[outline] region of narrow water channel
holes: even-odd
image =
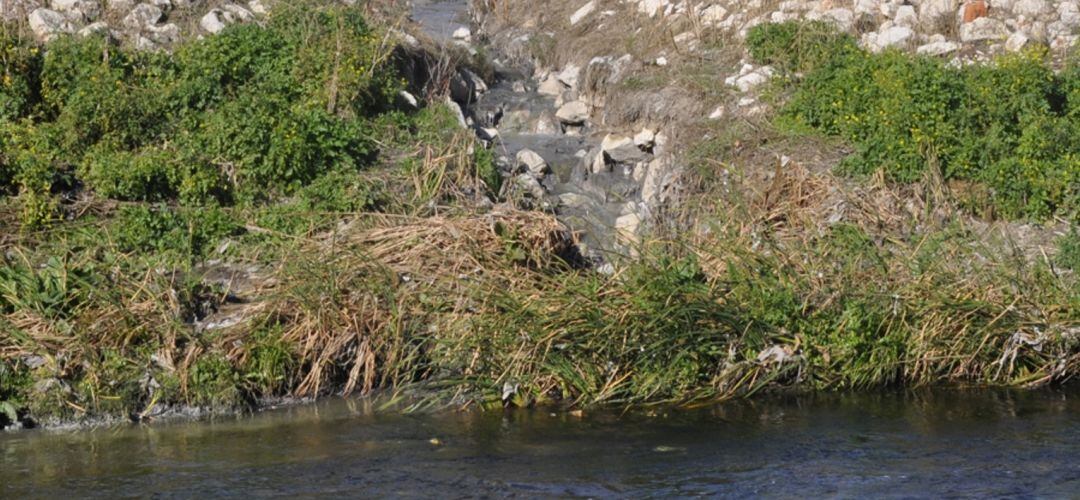
[[[1080,391],[1064,392],[945,391],[852,396],[774,397],[689,411],[589,412],[579,416],[535,410],[408,415],[376,412],[359,400],[334,400],[242,418],[68,432],[40,431],[0,434],[0,497],[245,497],[335,495],[354,497],[408,496],[454,498],[485,496],[708,496],[814,498],[825,497],[1029,497],[1074,498],[1080,493]]]

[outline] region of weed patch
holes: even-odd
[[[905,55],[894,50],[875,55],[856,48],[851,40],[817,26],[788,23],[756,26],[748,37],[751,54],[761,63],[772,63],[787,71],[783,84],[791,86],[780,116],[784,124],[841,137],[851,143],[856,151],[840,167],[844,173],[865,176],[881,170],[893,181],[909,183],[928,179],[962,188],[968,182],[986,189],[959,189],[961,201],[972,211],[991,217],[1045,219],[1054,215],[1074,218],[1080,209],[1080,164],[1074,155],[1080,124],[1077,120],[1075,89],[1080,83],[1075,65],[1056,75],[1050,68],[1046,53],[1038,49],[1001,57],[991,64],[956,67],[938,58]],[[787,45],[800,50],[785,51]]]

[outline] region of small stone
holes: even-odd
[[[954,42],[946,41],[936,41],[920,46],[916,50],[917,53],[922,55],[939,56],[946,55],[959,50],[960,45]]]
[[[403,90],[399,92],[399,96],[404,103],[409,107],[413,109],[419,109],[419,103],[417,98],[407,91]]]
[[[251,0],[248,4],[249,10],[255,14],[264,16],[269,13],[269,8],[260,0]]]
[[[700,12],[699,16],[702,23],[707,26],[712,26],[721,23],[728,16],[728,10],[720,5],[711,5]]]
[[[647,150],[652,148],[655,143],[655,132],[652,130],[647,128],[642,130],[634,136],[634,144],[639,148]]]
[[[231,21],[226,12],[220,9],[213,9],[202,17],[199,24],[202,29],[212,34],[217,34],[224,30]]]
[[[472,34],[470,29],[466,27],[459,27],[453,32],[452,37],[457,40],[469,40]]]
[[[596,3],[595,0],[591,0],[576,11],[570,16],[570,22],[571,26],[575,25],[582,21],[583,19],[594,11],[596,7]]]

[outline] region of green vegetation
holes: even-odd
[[[836,34],[822,25],[786,23],[757,25],[748,36],[751,54],[759,63],[772,64],[786,73],[790,91],[781,113],[792,127],[812,129],[847,140],[856,150],[841,167],[845,173],[864,175],[882,171],[893,181],[912,182],[930,178],[945,180],[972,212],[992,216],[1041,219],[1056,215],[1075,220],[1080,212],[1080,161],[1076,156],[1080,129],[1080,67],[1073,63],[1057,74],[1050,68],[1047,53],[1041,48],[999,58],[993,64],[956,66],[938,58],[907,55],[896,51],[874,54],[858,49],[852,37]]]
[[[441,105],[408,112],[392,106],[400,82],[380,37],[353,9],[300,2],[264,26],[243,26],[179,47],[173,55],[128,52],[101,39],[59,39],[44,50],[15,35],[5,39],[0,152],[0,425],[29,415],[44,420],[108,415],[144,419],[181,404],[223,410],[253,408],[266,398],[421,388],[422,403],[484,406],[697,403],[783,388],[836,390],[953,383],[1036,386],[1066,381],[1080,371],[1080,236],[1063,236],[1054,255],[1026,256],[920,206],[872,202],[900,196],[867,188],[858,203],[838,203],[839,189],[793,165],[777,171],[765,192],[741,191],[718,170],[740,129],[732,129],[688,155],[701,176],[692,221],[673,238],[641,245],[638,260],[619,263],[612,275],[575,267],[573,236],[549,214],[489,205],[501,182],[494,157]],[[1075,177],[1058,181],[1056,191],[1039,191],[1067,162],[1019,121],[1039,118],[1051,129],[1073,123],[1064,101],[1045,100],[1032,82],[1046,76],[1050,90],[1062,82],[1030,55],[982,69],[954,69],[930,59],[864,55],[846,38],[816,26],[780,25],[751,32],[753,55],[790,73],[786,120],[846,138],[859,149],[843,168],[860,174],[884,169],[894,181],[921,181],[935,165],[944,180],[987,186],[994,198],[970,204],[1017,216],[1071,215],[1076,207]],[[1003,192],[988,173],[1001,161],[1050,163],[1032,182]],[[1008,77],[1015,100],[998,102],[979,93]],[[997,128],[959,109],[962,102],[1009,119]],[[835,105],[820,94],[845,81],[854,86]],[[838,223],[819,223],[840,204],[851,208]],[[936,101],[939,87],[951,89],[945,109]],[[961,140],[982,140],[980,159]]]
[[[53,195],[83,189],[99,197],[127,201],[160,201],[195,206],[211,203],[230,205],[270,201],[293,193],[329,171],[353,172],[372,164],[375,150],[369,118],[389,109],[402,83],[388,64],[389,50],[354,8],[310,8],[311,2],[288,2],[265,26],[239,25],[219,35],[183,44],[173,56],[144,53],[116,47],[103,37],[63,37],[42,50],[18,32],[5,30],[1,41],[4,80],[0,90],[0,151],[0,191],[17,192],[24,203],[23,220],[28,226],[46,224],[60,215]]]

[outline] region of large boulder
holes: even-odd
[[[48,41],[61,34],[69,34],[75,32],[75,26],[70,22],[66,16],[57,11],[43,8],[39,8],[32,11],[28,17],[28,21],[30,28],[37,38],[43,41]]]
[[[163,20],[165,15],[161,8],[151,4],[143,3],[136,6],[123,20],[123,25],[130,29],[137,30],[141,30],[149,26],[154,26]]]
[[[1017,0],[1012,6],[1013,13],[1018,16],[1025,16],[1030,19],[1040,18],[1048,15],[1053,12],[1053,8],[1048,0]]]
[[[71,20],[76,23],[89,22],[96,20],[102,14],[102,8],[100,2],[93,0],[53,0],[51,3],[51,8],[66,15]]]
[[[601,144],[601,149],[607,161],[611,163],[622,164],[626,164],[633,163],[644,158],[645,154],[640,149],[632,138],[613,134],[608,134],[603,140]]]
[[[580,125],[585,124],[589,117],[589,108],[583,101],[572,101],[564,104],[559,108],[556,114],[556,118],[563,124],[568,125]]]
[[[988,17],[980,17],[970,22],[962,24],[960,30],[960,35],[961,41],[967,43],[983,41],[998,41],[1006,39],[1010,34],[1004,22],[1000,20]]]
[[[518,167],[522,169],[527,173],[538,178],[542,178],[551,170],[544,158],[534,151],[527,149],[523,149],[517,153],[516,158]]]
[[[876,41],[876,47],[882,49],[892,47],[902,47],[910,44],[914,38],[915,34],[913,30],[906,26],[894,26],[878,33]]]

